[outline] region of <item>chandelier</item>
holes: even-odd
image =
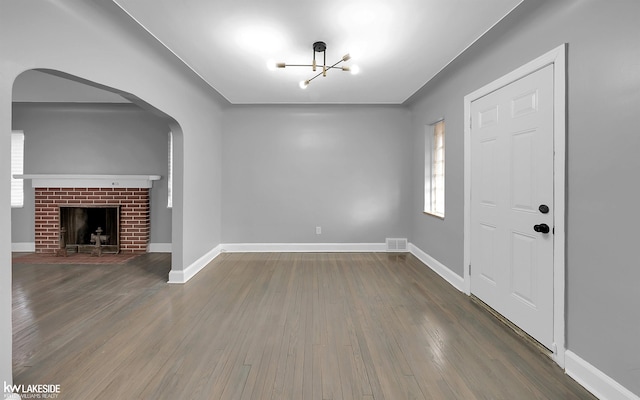
[[[287,64],[283,62],[274,64],[276,68],[297,67],[311,67],[313,72],[315,72],[321,68],[320,72],[310,78],[299,83],[300,88],[304,89],[315,79],[320,76],[326,77],[329,70],[333,69],[337,69],[354,74],[358,74],[359,69],[356,65],[350,66],[338,66],[339,64],[347,61],[351,58],[349,54],[345,54],[340,60],[331,65],[327,65],[326,60],[326,43],[322,41],[313,42],[312,50],[313,48],[313,57],[312,64]],[[318,66],[316,59],[316,53],[322,53],[322,64]]]

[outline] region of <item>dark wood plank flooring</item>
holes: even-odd
[[[166,284],[171,261],[168,254],[148,254],[121,265],[40,265],[16,264],[13,268],[13,304],[14,384],[61,384],[61,399],[389,399],[594,399],[589,393],[562,372],[559,367],[462,293],[456,291],[412,255],[366,254],[222,254],[184,286]]]

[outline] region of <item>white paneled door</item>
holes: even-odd
[[[549,65],[471,103],[471,273],[470,278],[471,292],[548,348],[552,348],[554,340],[553,323],[553,276],[554,175],[553,112],[553,65]]]

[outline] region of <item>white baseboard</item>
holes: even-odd
[[[232,253],[239,252],[356,252],[386,252],[386,243],[230,243],[226,244],[220,244],[188,267],[183,270],[172,270],[169,274],[169,283],[185,283],[194,276],[221,253],[226,252]],[[440,275],[458,290],[462,290],[463,279],[454,273],[442,264],[412,244],[408,244],[410,252]]]
[[[423,251],[413,244],[409,242],[409,251],[415,256],[459,291],[464,291],[464,278],[458,275],[428,254]]]
[[[22,243],[12,243],[12,252],[35,252],[35,242],[24,242]]]
[[[176,284],[180,284],[185,283],[188,281],[205,267],[212,261],[220,254],[222,250],[222,246],[218,245],[186,268],[182,270],[171,270],[169,274],[169,278],[168,283]]]
[[[221,245],[224,252],[316,252],[382,252],[386,251],[386,243],[230,243]]]
[[[174,283],[178,284],[187,282],[222,252],[325,252],[382,252],[386,250],[386,245],[383,243],[359,243],[354,244],[350,243],[285,243],[238,243],[234,244],[220,244],[183,270],[170,270],[168,283]]]
[[[172,243],[150,243],[148,246],[148,252],[151,253],[171,253],[172,249]]]
[[[613,379],[568,349],[565,353],[565,372],[577,382],[601,400],[640,400],[640,397],[631,392]]]

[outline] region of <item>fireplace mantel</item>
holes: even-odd
[[[99,188],[151,188],[153,181],[159,180],[162,177],[158,175],[98,175],[76,174],[25,174],[21,175],[14,175],[14,178],[20,179],[31,180],[33,188],[76,188],[80,187]]]

